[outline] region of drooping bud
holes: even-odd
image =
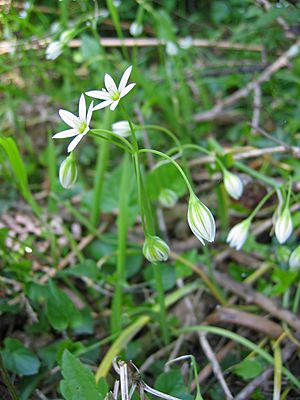
[[[246,219],[233,227],[229,232],[226,242],[230,244],[229,245],[237,250],[240,250],[245,242],[248,236],[249,229],[250,227],[251,221],[250,219]]]
[[[112,131],[116,134],[122,137],[126,137],[130,136],[131,132],[130,126],[128,122],[129,121],[121,120],[123,121],[119,121],[113,124],[112,125]]]
[[[46,59],[49,60],[54,60],[59,57],[62,53],[63,49],[63,43],[60,41],[53,41],[47,46],[46,51]]]
[[[166,51],[167,55],[172,56],[174,56],[178,54],[178,48],[177,44],[171,41],[167,41],[166,46]]]
[[[78,173],[77,172],[77,168],[75,160],[73,153],[71,153],[61,164],[59,171],[59,179],[61,184],[65,189],[69,189],[73,187],[77,180]]]
[[[288,207],[285,207],[278,217],[277,218],[275,224],[275,233],[276,237],[280,244],[283,244],[290,236],[292,232],[293,228],[292,220],[290,211]]]
[[[135,37],[140,36],[143,31],[143,25],[136,21],[135,21],[130,25],[129,30],[130,34]]]
[[[205,245],[204,239],[209,242],[213,242],[215,237],[215,230],[216,230],[214,218],[212,214],[208,208],[193,194],[189,198],[188,213],[187,217],[189,225],[192,231],[202,244]]]
[[[149,262],[154,263],[165,261],[168,259],[170,250],[168,245],[159,237],[157,236],[147,235],[144,242],[143,247],[143,253],[145,257]]]
[[[300,269],[300,245],[298,245],[293,251],[290,256],[289,261],[289,265],[290,269],[296,271]]]
[[[170,208],[174,207],[178,200],[178,198],[177,193],[170,189],[165,188],[161,190],[159,197],[159,201],[163,207]]]
[[[224,170],[223,174],[224,180],[224,185],[227,192],[231,197],[237,200],[238,199],[242,196],[243,190],[243,184],[240,178],[236,175],[232,173],[225,169]]]

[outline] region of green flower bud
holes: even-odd
[[[290,236],[292,234],[293,228],[292,220],[290,211],[288,207],[285,207],[276,220],[275,225],[275,234],[280,244],[282,244],[287,241],[287,240]]]
[[[238,199],[242,196],[243,190],[243,184],[240,178],[236,175],[232,173],[227,170],[224,170],[223,174],[224,180],[224,185],[227,192],[231,197],[237,200]]]
[[[168,245],[159,237],[157,236],[147,235],[144,242],[143,249],[143,253],[145,257],[149,262],[154,263],[155,263],[168,260],[170,250]]]
[[[59,171],[59,179],[61,184],[65,189],[69,189],[73,187],[77,180],[77,168],[75,160],[73,153],[71,153],[61,164]]]
[[[172,190],[165,188],[166,189],[162,189],[159,196],[159,201],[161,204],[163,206],[167,208],[172,208],[177,203],[178,199],[178,197],[176,193]]]
[[[300,268],[300,245],[298,245],[291,254],[289,260],[289,265],[291,270],[299,270]]]

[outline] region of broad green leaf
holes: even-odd
[[[96,384],[95,378],[91,371],[86,367],[73,355],[67,350],[65,350],[62,359],[62,374],[64,378],[60,385],[60,388],[65,400],[102,400],[104,397],[102,393],[102,388],[99,389]]]
[[[9,370],[20,375],[33,375],[37,373],[40,366],[40,362],[37,356],[23,345],[19,340],[7,338],[4,342],[4,350],[0,351],[3,359],[4,366]]]
[[[81,315],[72,302],[66,293],[56,287],[52,280],[49,282],[50,290],[50,296],[46,307],[46,311],[49,322],[55,330],[64,330],[68,328],[73,328],[81,324]]]
[[[246,380],[248,379],[252,379],[261,374],[261,373],[263,369],[263,364],[257,360],[255,359],[246,359],[233,367],[235,374]]]

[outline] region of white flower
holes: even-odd
[[[136,21],[134,21],[130,26],[129,31],[131,35],[135,37],[141,35],[141,34],[143,31],[143,25]]]
[[[193,194],[189,198],[188,213],[188,222],[191,229],[194,234],[204,246],[205,244],[204,240],[207,240],[209,242],[213,242],[215,237],[215,230],[216,230],[214,218],[212,214],[208,208]]]
[[[284,209],[277,218],[275,224],[275,233],[276,237],[280,244],[283,244],[290,236],[292,232],[293,228],[291,214],[288,207],[285,207]]]
[[[179,41],[179,44],[182,49],[189,49],[193,44],[193,38],[190,36],[188,36],[184,38]]]
[[[163,188],[165,189],[162,189],[159,195],[159,201],[164,207],[168,208],[172,208],[177,203],[178,199],[177,193],[172,190],[167,188]]]
[[[238,199],[242,196],[243,190],[243,184],[240,178],[236,175],[232,173],[225,169],[223,173],[224,181],[225,188],[228,194],[233,198],[237,200]]]
[[[74,155],[72,152],[61,164],[59,171],[59,179],[61,184],[65,189],[69,189],[74,186],[77,180],[78,173],[77,172],[77,168],[75,160]]]
[[[178,54],[178,48],[176,44],[177,43],[171,42],[173,41],[168,41],[166,44],[166,51],[167,55],[172,56],[174,56]]]
[[[229,233],[226,241],[228,242],[231,247],[235,248],[238,250],[240,250],[245,242],[248,236],[248,232],[250,227],[251,221],[250,219],[246,219],[232,228]]]
[[[143,247],[143,253],[145,257],[149,262],[154,263],[158,262],[165,261],[168,259],[170,250],[169,247],[160,237],[156,236],[147,235],[144,242]]]
[[[130,126],[128,122],[129,121],[121,120],[123,121],[119,121],[113,124],[112,125],[112,131],[116,134],[122,137],[126,137],[130,136],[131,132]]]
[[[53,41],[47,46],[46,51],[46,59],[49,60],[54,60],[62,54],[63,48],[63,43],[60,41]]]
[[[290,256],[289,261],[289,266],[291,270],[299,270],[300,268],[300,245],[298,245],[293,251]]]
[[[130,76],[132,68],[130,65],[125,71],[120,81],[118,89],[113,79],[110,75],[106,73],[104,79],[105,89],[99,90],[94,90],[86,92],[87,95],[97,99],[104,100],[103,102],[94,107],[94,110],[98,110],[110,106],[110,110],[115,110],[121,98],[128,94],[130,90],[132,90],[136,83],[132,83],[126,86]]]
[[[89,107],[87,112],[86,109],[86,103],[85,98],[82,93],[79,102],[79,118],[70,112],[65,110],[60,109],[59,114],[62,119],[65,123],[71,127],[71,129],[68,129],[55,134],[52,138],[64,138],[75,137],[70,143],[68,147],[68,152],[72,152],[81,140],[90,130],[89,125],[91,120],[93,109],[93,103],[92,101]]]

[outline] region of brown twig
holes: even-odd
[[[206,318],[209,323],[216,324],[224,322],[228,323],[232,323],[240,326],[244,326],[252,330],[259,332],[261,332],[267,336],[274,339],[278,338],[283,332],[282,328],[275,322],[271,321],[267,318],[252,314],[248,312],[244,312],[233,308],[218,307],[213,314],[212,314]]]
[[[198,122],[205,121],[213,120],[225,108],[234,104],[243,98],[247,97],[250,92],[253,91],[256,85],[260,85],[264,82],[268,81],[272,76],[275,73],[280,69],[287,66],[290,60],[294,57],[299,53],[300,40],[297,40],[294,44],[261,73],[258,77],[249,82],[246,86],[236,91],[222,100],[212,108],[209,110],[201,113],[194,116],[194,120]]]

